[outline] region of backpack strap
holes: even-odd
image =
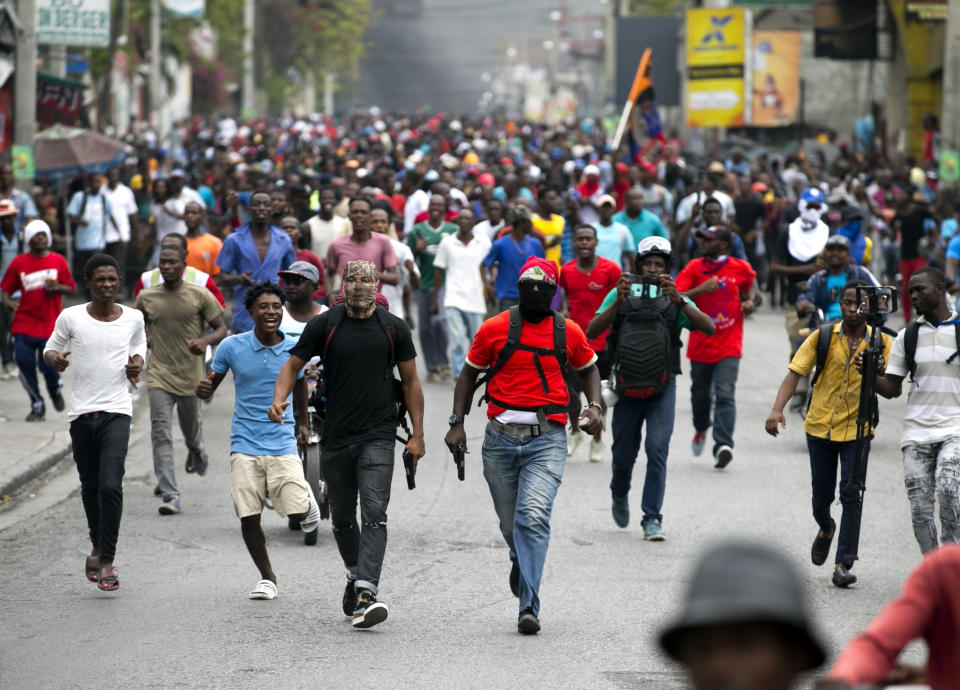
[[[955,326],[955,341],[957,346],[957,350],[945,361],[949,364],[956,358],[960,355],[960,322],[958,322],[954,324]]]
[[[915,358],[918,340],[920,324],[917,320],[906,325],[904,337],[904,348],[906,361],[911,383],[915,383],[915,376],[917,365]]]
[[[329,315],[327,321],[327,331],[322,350],[318,354],[325,365],[326,353],[335,332],[345,317],[345,307],[341,304],[334,307],[329,311]]]
[[[810,383],[811,389],[815,386],[817,381],[825,366],[834,331],[833,324],[825,324],[820,326],[818,333],[818,339],[816,349],[816,368]]]
[[[486,384],[499,371],[515,352],[519,344],[522,327],[522,320],[520,316],[518,305],[513,305],[508,312],[509,322],[507,340],[504,346],[499,352],[496,360],[483,376],[479,377],[473,388],[473,392]],[[478,402],[478,407],[484,400],[490,400],[486,393]]]
[[[383,330],[387,338],[390,349],[390,370],[396,365],[396,353],[394,333],[395,329],[387,324],[385,314],[388,312],[381,306],[376,304],[375,312],[375,316],[379,324]]]

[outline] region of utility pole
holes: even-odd
[[[941,149],[957,151],[960,146],[960,122],[957,117],[960,112],[960,2],[948,2],[947,19],[944,40],[944,46],[942,106],[940,121],[941,131]]]
[[[36,71],[37,49],[36,22],[36,0],[18,0],[18,14],[22,29],[16,48],[14,131],[14,146],[28,147],[32,159],[33,153],[36,113],[37,76]],[[16,179],[14,184],[27,191],[32,189],[33,179]]]
[[[241,114],[246,115],[254,111],[254,35],[255,7],[254,0],[245,0],[243,12],[243,26],[244,30],[243,43],[243,64]]]
[[[49,72],[54,76],[64,78],[67,76],[67,50],[65,45],[54,45],[47,46],[47,67]]]
[[[324,114],[329,117],[332,117],[334,113],[334,92],[336,77],[334,73],[325,73],[324,78]]]
[[[155,116],[155,128],[157,135],[158,146],[164,146],[166,134],[166,111],[163,96],[161,30],[161,11],[160,0],[151,0],[150,11],[150,80],[149,84],[150,92],[150,108]]]

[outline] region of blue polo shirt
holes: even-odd
[[[670,239],[668,234],[659,218],[653,213],[644,208],[635,219],[631,219],[627,214],[626,210],[621,211],[613,215],[612,220],[620,223],[624,225],[630,230],[633,240],[633,247],[634,251],[641,240],[654,235]]]
[[[224,272],[239,274],[251,271],[251,278],[256,282],[279,282],[277,272],[286,268],[296,260],[294,249],[286,233],[275,226],[271,226],[271,243],[262,263],[250,232],[250,225],[246,224],[225,238],[216,262]],[[244,298],[248,287],[238,284],[234,289],[234,311],[232,327],[235,332],[245,332],[253,329],[253,321],[244,306]]]
[[[235,395],[235,408],[231,426],[230,451],[254,455],[280,455],[297,453],[297,447],[291,395],[286,399],[292,404],[285,410],[283,426],[269,420],[267,412],[273,401],[274,384],[282,368],[289,358],[289,352],[297,344],[293,339],[284,337],[280,343],[271,347],[264,346],[251,331],[230,336],[218,345],[211,367],[214,372],[225,375],[228,370],[233,372]]]
[[[519,294],[517,284],[522,267],[530,256],[545,257],[543,246],[539,241],[529,236],[524,237],[521,242],[517,242],[512,235],[508,234],[493,243],[483,263],[488,269],[496,264],[498,269],[495,283],[498,300],[507,299],[518,299]]]

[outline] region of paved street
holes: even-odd
[[[212,466],[204,479],[181,471],[186,452],[178,435],[178,477],[183,497],[184,515],[162,518],[157,512],[145,400],[140,404],[127,463],[125,505],[117,562],[122,586],[117,594],[104,594],[84,578],[82,564],[89,547],[74,467],[65,462],[61,476],[34,491],[36,498],[17,498],[0,517],[0,612],[0,676],[4,687],[299,687],[538,687],[683,688],[682,674],[659,654],[654,635],[679,607],[691,563],[706,545],[726,537],[758,538],[775,543],[791,555],[806,579],[816,617],[832,655],[892,597],[921,555],[912,536],[898,448],[903,401],[882,401],[880,428],[871,459],[856,587],[843,592],[830,585],[830,568],[810,565],[808,548],[817,528],[810,514],[809,468],[799,415],[790,415],[786,434],[772,440],[762,428],[787,363],[782,314],[764,309],[749,321],[739,386],[736,458],[726,471],[715,471],[706,456],[694,460],[688,448],[692,433],[687,375],[679,381],[678,408],[664,510],[666,543],[644,543],[638,519],[626,531],[616,527],[609,513],[609,463],[589,464],[586,443],[568,464],[554,513],[553,534],[542,590],[542,634],[529,638],[516,634],[517,607],[506,582],[510,565],[481,472],[479,450],[484,416],[475,406],[466,424],[471,448],[465,482],[461,484],[441,442],[453,395],[450,384],[427,384],[427,451],[413,492],[407,491],[398,457],[390,515],[390,538],[380,596],[390,607],[390,620],[372,631],[354,631],[339,610],[344,572],[326,521],[317,546],[307,548],[276,514],[266,512],[264,525],[281,595],[273,602],[251,601],[245,596],[259,578],[243,545],[228,491],[228,435],[233,393],[228,379],[205,413],[205,435]],[[635,472],[634,508],[638,511],[643,464]]]

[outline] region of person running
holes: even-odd
[[[634,246],[647,237],[652,236],[658,236],[669,239],[669,235],[657,215],[644,208],[644,192],[640,189],[635,187],[628,190],[625,195],[625,206],[623,210],[613,215],[612,222],[620,223],[627,227],[631,234]]]
[[[427,220],[414,225],[406,241],[413,252],[421,275],[419,290],[415,293],[417,304],[417,322],[424,359],[428,373],[426,381],[453,380],[448,354],[448,339],[446,318],[442,309],[432,310],[432,304],[444,304],[442,283],[438,286],[439,298],[434,288],[436,280],[434,262],[442,239],[458,233],[458,225],[445,220],[447,201],[444,196],[435,193],[429,200]]]
[[[600,256],[628,269],[632,260],[632,236],[627,226],[614,220],[613,217],[616,210],[616,200],[612,195],[604,194],[597,199],[598,220],[592,224],[597,232],[598,242],[596,253]]]
[[[369,223],[372,232],[388,237],[396,258],[398,279],[397,284],[381,283],[381,292],[388,302],[390,312],[402,319],[412,326],[412,321],[405,310],[405,292],[409,298],[409,288],[415,290],[419,289],[420,283],[420,274],[415,262],[412,251],[405,243],[389,237],[390,215],[385,208],[374,207],[370,212]]]
[[[483,470],[511,559],[510,588],[519,600],[518,632],[531,635],[540,632],[540,586],[550,534],[550,519],[554,501],[561,482],[567,451],[565,428],[569,396],[562,372],[567,361],[579,373],[582,387],[590,401],[581,419],[581,428],[593,435],[601,426],[600,380],[595,364],[597,358],[579,326],[550,308],[559,278],[555,262],[532,256],[524,265],[518,280],[519,305],[484,322],[474,339],[455,388],[450,427],[444,441],[452,453],[468,444],[463,424],[479,374],[488,368],[486,397],[488,422],[482,447]],[[515,338],[516,348],[507,344]]]
[[[595,226],[583,224],[576,228],[574,235],[574,246],[578,257],[562,266],[559,284],[564,292],[565,310],[573,321],[585,331],[607,294],[616,287],[621,275],[621,266],[596,254],[597,236]],[[610,373],[610,363],[606,352],[608,329],[605,329],[596,336],[588,339],[588,344],[598,355],[597,367],[601,380],[607,379]],[[576,414],[572,414],[567,453],[568,457],[574,455],[584,437],[576,426]],[[590,462],[601,462],[603,458],[602,428],[592,438],[589,450]],[[571,391],[571,403],[579,410],[581,392],[578,385],[578,378],[567,373],[566,382]]]
[[[53,331],[57,317],[62,311],[61,295],[74,293],[75,285],[65,258],[49,249],[52,243],[52,236],[46,221],[32,220],[24,227],[24,244],[29,250],[14,258],[0,282],[4,310],[13,315],[10,331],[14,346],[14,356],[19,373],[19,378],[29,397],[31,408],[26,418],[28,422],[43,421],[45,417],[45,403],[40,391],[37,373],[38,367],[45,380],[47,391],[56,410],[61,411],[66,407],[61,392],[61,376],[42,356],[46,341]],[[19,291],[21,295],[16,303],[11,298]]]
[[[306,325],[313,317],[327,311],[327,307],[313,300],[314,292],[320,283],[320,273],[314,265],[305,261],[297,261],[278,273],[284,293],[283,313],[280,330],[285,336],[298,339]]]
[[[174,470],[173,441],[171,428],[173,407],[177,408],[178,420],[189,450],[184,471],[204,476],[207,470],[208,458],[203,446],[201,411],[199,401],[195,394],[196,383],[204,374],[204,357],[207,346],[217,345],[227,334],[222,317],[223,309],[207,290],[185,282],[183,278],[186,253],[179,244],[165,244],[160,253],[159,265],[164,281],[162,285],[142,291],[136,301],[136,307],[143,312],[151,353],[146,378],[151,417],[151,435],[155,473],[159,481],[158,489],[163,501],[158,510],[161,515],[179,514],[182,508]]]
[[[199,269],[185,264],[183,279],[186,283],[192,284],[207,289],[217,300],[222,307],[226,307],[225,298],[215,282],[209,274]],[[134,302],[143,289],[161,285],[164,281],[159,267],[142,273],[135,286],[133,293]],[[186,236],[176,233],[170,233],[161,240],[160,244],[161,250],[165,245],[180,246],[184,252],[188,252],[188,244]]]
[[[303,533],[318,529],[320,518],[319,507],[305,478],[297,444],[307,444],[306,385],[298,368],[293,390],[298,416],[295,427],[290,394],[281,399],[279,412],[280,424],[273,424],[262,412],[273,398],[273,384],[296,343],[279,331],[283,316],[284,294],[278,285],[268,281],[254,286],[245,295],[245,308],[254,321],[253,330],[227,337],[217,349],[209,375],[196,384],[195,395],[205,400],[214,393],[229,371],[233,373],[235,399],[230,436],[230,491],[245,545],[262,578],[248,595],[250,599],[273,600],[278,594],[277,577],[271,565],[261,524],[261,515],[268,491],[274,508],[278,514],[299,522]]]
[[[252,194],[249,201],[251,222],[227,236],[216,261],[222,271],[220,279],[224,285],[234,286],[233,312],[231,327],[236,333],[252,329],[252,320],[245,310],[244,296],[247,289],[258,282],[266,281],[277,282],[277,271],[287,267],[296,260],[294,248],[285,232],[270,225],[271,197],[267,192],[258,191]]]
[[[665,490],[666,466],[675,417],[676,375],[680,373],[680,334],[683,328],[710,336],[716,331],[713,322],[688,299],[679,294],[670,276],[672,249],[668,240],[655,236],[639,242],[635,263],[641,278],[639,282],[627,273],[621,276],[615,288],[607,293],[586,330],[587,337],[596,337],[614,325],[617,330],[608,355],[610,367],[617,363],[623,384],[612,381],[614,392],[619,388],[625,393],[616,401],[612,418],[613,454],[611,489],[613,519],[620,528],[629,526],[629,495],[633,470],[642,440],[642,427],[645,422],[647,435],[645,445],[647,463],[641,503],[644,540],[661,542],[666,538],[662,529],[662,507]],[[639,361],[654,363],[655,367],[633,367],[628,353],[639,350],[645,354]],[[645,382],[665,379],[665,383],[659,392],[644,390]],[[653,308],[663,319],[644,318]],[[652,349],[651,344],[669,342],[669,346]],[[643,279],[650,287],[645,292]]]
[[[458,377],[471,343],[485,316],[486,304],[484,299],[483,262],[491,246],[486,235],[474,233],[474,215],[470,209],[461,209],[455,219],[458,230],[458,234],[445,236],[441,241],[434,262],[434,283],[431,313],[438,313],[442,308],[448,328],[448,353],[453,375]],[[443,300],[440,304],[440,284],[445,286]]]
[[[288,397],[299,372],[312,357],[319,356],[324,367],[327,402],[326,416],[321,443],[330,500],[333,532],[348,575],[342,602],[343,611],[357,628],[368,628],[385,621],[388,614],[387,605],[378,600],[380,578],[387,540],[387,514],[394,463],[394,445],[398,420],[393,373],[394,366],[398,367],[405,403],[413,425],[412,436],[405,447],[413,455],[413,471],[424,453],[423,394],[417,374],[413,340],[407,324],[375,303],[379,282],[376,267],[369,261],[349,261],[342,276],[345,301],[310,321],[276,379],[272,404],[267,412],[271,420],[281,424]],[[358,497],[362,530],[356,516]]]
[[[842,310],[842,321],[814,331],[807,337],[790,364],[789,370],[780,387],[772,410],[765,423],[766,432],[775,438],[786,425],[783,409],[794,393],[800,380],[817,368],[816,383],[804,422],[811,469],[813,515],[820,528],[810,552],[814,565],[823,565],[838,527],[830,514],[836,491],[838,459],[840,467],[839,491],[842,508],[837,549],[832,581],[835,586],[844,588],[856,582],[857,577],[849,572],[854,563],[848,556],[848,526],[851,520],[859,520],[859,509],[852,480],[856,461],[857,416],[859,412],[861,376],[853,364],[857,356],[867,348],[871,335],[857,298],[857,287],[872,287],[870,282],[855,280],[847,283],[839,292],[839,304]],[[881,334],[884,362],[889,359],[892,342],[888,336]],[[871,427],[866,444],[867,454],[874,431]],[[819,342],[824,335],[830,336],[826,344]],[[823,357],[822,368],[818,360]]]
[[[203,272],[212,277],[217,276],[221,270],[216,261],[224,243],[213,234],[205,231],[202,223],[204,210],[202,206],[194,201],[188,201],[185,206],[184,214],[184,222],[186,226],[187,266]]]
[[[133,408],[130,384],[137,385],[147,350],[142,313],[114,302],[120,283],[119,262],[107,254],[96,254],[88,260],[84,268],[85,282],[92,295],[92,302],[67,308],[57,317],[52,334],[44,346],[43,359],[51,367],[61,373],[72,365],[73,378],[68,416],[73,455],[81,483],[81,498],[88,526],[92,549],[85,563],[86,578],[105,591],[115,591],[119,586],[118,572],[114,565],[123,505],[123,480]]]
[[[693,455],[700,456],[706,441],[706,432],[711,425],[711,407],[714,407],[713,426],[715,467],[722,469],[733,460],[734,432],[736,417],[735,390],[742,350],[744,317],[755,310],[755,272],[746,261],[729,256],[732,232],[723,226],[714,226],[697,232],[703,257],[691,260],[677,276],[676,287],[696,304],[714,323],[717,334],[692,333],[688,342],[687,356],[691,363],[691,403],[693,410],[695,433],[692,445]]]
[[[936,549],[942,542],[960,542],[960,423],[955,409],[960,405],[960,367],[953,354],[957,341],[958,316],[946,298],[946,278],[939,269],[925,266],[909,277],[908,290],[912,305],[919,317],[899,332],[894,342],[885,372],[876,378],[876,392],[887,398],[900,397],[905,376],[911,377],[901,439],[906,490],[910,505],[914,534],[922,552],[926,554]],[[939,504],[942,538],[938,540],[934,511],[935,501]],[[912,347],[906,338],[911,333]]]
[[[487,270],[487,292],[496,296],[500,311],[505,311],[518,303],[518,280],[522,268],[530,256],[545,257],[544,245],[531,236],[533,229],[530,209],[521,204],[515,204],[509,211],[510,233],[494,241],[484,261],[484,265]]]

